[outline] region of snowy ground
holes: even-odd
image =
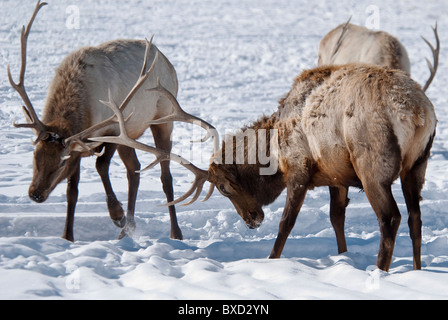
[[[30,37],[27,88],[37,110],[41,110],[54,69],[69,52],[82,46],[93,45],[116,38],[145,38],[155,34],[155,42],[176,67],[180,84],[179,103],[188,111],[213,123],[222,135],[276,109],[278,100],[290,89],[293,78],[303,70],[316,66],[318,42],[325,33],[352,15],[352,21],[359,24],[372,23],[372,12],[379,12],[379,27],[398,36],[408,50],[412,64],[412,75],[420,84],[427,80],[428,72],[424,58],[431,54],[419,35],[434,41],[430,26],[438,21],[442,47],[438,75],[427,93],[434,104],[439,118],[438,130],[423,192],[423,271],[412,271],[412,250],[406,220],[406,210],[399,182],[392,187],[403,216],[390,273],[374,270],[380,235],[376,218],[364,194],[354,190],[350,193],[351,203],[347,211],[346,231],[349,253],[338,255],[333,231],[329,219],[329,197],[326,187],[309,193],[284,252],[283,259],[273,261],[266,259],[273,245],[285,199],[284,195],[265,210],[266,220],[258,230],[248,230],[229,202],[217,193],[207,202],[178,208],[178,216],[185,241],[169,240],[169,220],[165,208],[159,206],[164,200],[157,168],[143,175],[137,205],[137,232],[133,239],[115,240],[120,232],[108,218],[102,186],[94,168],[94,158],[83,161],[80,195],[75,222],[75,244],[60,239],[65,218],[65,183],[61,184],[44,205],[35,204],[26,195],[32,175],[32,132],[11,127],[15,118],[23,120],[18,96],[9,86],[5,72],[8,62],[16,75],[19,68],[19,28],[28,20],[36,1],[2,0],[0,4],[0,188],[0,299],[448,299],[448,125],[446,87],[447,80],[448,3],[436,0],[420,1],[375,1],[231,0],[223,1],[179,0],[79,1],[75,0],[53,1],[40,12]],[[190,126],[178,124],[175,133],[175,152],[188,157],[195,153],[194,162],[206,168],[212,144],[189,150]],[[125,203],[127,185],[124,168],[117,156],[111,166],[111,176],[119,198]],[[172,165],[178,195],[188,188],[193,177],[181,167]],[[141,154],[141,163],[151,163],[152,156]],[[151,144],[149,134],[141,139]]]

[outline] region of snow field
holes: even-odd
[[[265,210],[265,221],[258,230],[248,230],[230,203],[216,192],[208,202],[177,208],[179,221],[185,241],[169,240],[169,220],[166,208],[160,206],[165,200],[159,180],[160,170],[156,168],[142,175],[136,212],[137,231],[133,239],[116,240],[120,230],[113,225],[108,216],[103,189],[92,158],[83,161],[79,198],[75,221],[75,244],[60,239],[65,221],[65,182],[58,186],[46,203],[39,205],[28,199],[27,192],[32,176],[32,131],[14,129],[13,120],[23,121],[19,97],[9,85],[5,71],[0,74],[0,299],[448,299],[448,140],[446,51],[448,18],[447,4],[439,1],[359,1],[347,0],[332,2],[230,0],[217,2],[199,0],[153,1],[131,0],[127,2],[63,0],[51,2],[39,14],[30,37],[26,79],[27,89],[37,111],[42,110],[47,89],[55,68],[68,53],[82,46],[95,45],[116,38],[145,38],[155,34],[154,42],[170,60],[178,72],[180,86],[179,102],[186,111],[199,116],[216,126],[221,136],[275,110],[279,99],[288,91],[295,75],[317,64],[317,47],[320,40],[330,29],[352,17],[354,23],[365,24],[371,16],[367,9],[378,9],[381,29],[391,32],[403,42],[411,58],[413,79],[423,84],[429,73],[423,58],[431,54],[419,35],[434,41],[430,26],[437,21],[442,45],[439,71],[427,94],[435,106],[439,121],[421,204],[423,225],[422,271],[412,271],[412,251],[407,224],[407,215],[399,181],[392,188],[402,214],[402,221],[397,238],[391,270],[387,273],[374,269],[380,236],[376,218],[364,194],[354,189],[350,191],[351,204],[347,209],[346,232],[349,252],[338,256],[334,233],[329,218],[329,195],[326,187],[310,191],[280,260],[266,260],[274,243],[285,199],[284,194]],[[10,64],[14,76],[20,67],[19,29],[29,19],[35,0],[20,1],[6,0],[0,3],[0,71]],[[203,132],[183,124],[176,124],[173,152],[192,157],[196,165],[206,168],[212,147],[210,142],[203,145],[191,145],[189,140],[201,137]],[[126,205],[127,183],[125,169],[116,156],[111,166],[112,183],[119,199]],[[182,167],[172,164],[176,195],[186,191],[193,176]],[[153,161],[150,155],[139,153],[142,165]],[[152,137],[148,132],[141,140],[152,145]]]

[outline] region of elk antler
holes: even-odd
[[[148,121],[146,125],[154,125],[168,122],[179,121],[197,124],[207,130],[207,135],[200,141],[205,142],[209,137],[213,137],[214,145],[214,151],[219,150],[219,136],[217,130],[211,125],[202,119],[189,114],[182,110],[182,109],[174,96],[160,84],[159,78],[157,78],[157,87],[147,90],[149,91],[156,92],[168,99],[172,105],[174,110],[172,114],[162,118],[152,121]],[[121,105],[119,110],[123,111],[138,90],[143,84],[149,76],[155,66],[159,56],[158,51],[149,70],[145,73],[150,49],[154,35],[153,35],[147,44],[146,49],[144,62],[139,79],[135,85]],[[114,114],[112,117],[85,130],[65,140],[66,146],[73,142],[74,142],[81,146],[84,149],[94,154],[92,150],[82,140],[87,138],[96,131],[116,122],[116,117]]]
[[[206,142],[211,136],[213,139],[214,153],[219,149],[219,136],[217,131],[214,126],[211,125],[207,122],[193,115],[186,113],[180,106],[176,98],[167,90],[160,84],[160,80],[161,79],[157,78],[157,86],[151,89],[147,89],[147,91],[152,92],[158,93],[168,99],[171,103],[173,107],[173,111],[170,115],[151,121],[147,121],[148,125],[156,125],[164,123],[177,121],[195,124],[199,124],[203,128],[207,130],[207,135],[199,142]]]
[[[183,196],[176,200],[166,204],[166,205],[171,206],[180,203],[186,199],[196,191],[196,192],[191,201],[183,205],[188,205],[196,201],[202,191],[204,183],[208,180],[209,175],[208,171],[200,169],[195,166],[187,160],[177,155],[144,144],[129,137],[126,131],[125,122],[121,109],[122,109],[123,105],[119,108],[113,100],[111,93],[109,89],[109,101],[100,101],[105,105],[112,109],[119,122],[120,132],[120,136],[110,136],[89,138],[90,141],[117,144],[124,145],[136,149],[154,154],[157,159],[144,169],[142,171],[149,169],[161,162],[171,160],[180,164],[195,174],[195,179],[192,186]],[[203,201],[208,200],[211,196],[215,186],[211,184],[208,194]]]
[[[343,38],[348,28],[348,26],[352,18],[352,16],[350,16],[348,20],[342,28],[340,36],[337,41],[336,46],[332,55],[332,59],[334,59],[335,56],[339,50],[342,44]]]
[[[140,75],[136,83],[128,95],[125,99],[120,107],[121,112],[126,107],[140,87],[142,86],[154,68],[158,59],[158,51],[155,57],[150,68],[145,72],[147,65],[148,58],[150,49],[154,35],[150,38],[150,41],[146,40],[146,46],[144,62],[142,68]],[[93,152],[89,146],[82,141],[84,139],[88,137],[93,133],[98,130],[108,126],[109,125],[117,122],[115,113],[114,115],[107,119],[77,134],[70,137],[65,140],[66,146],[73,142],[79,145],[84,149],[92,153],[92,155],[100,155]]]
[[[21,66],[19,78],[19,82],[17,84],[12,78],[9,64],[7,67],[8,78],[11,85],[20,95],[25,105],[22,108],[28,123],[26,124],[12,124],[17,128],[30,128],[34,130],[38,136],[34,143],[35,144],[39,141],[44,139],[48,136],[47,127],[40,121],[30,100],[25,89],[24,82],[25,78],[27,45],[28,37],[33,23],[37,14],[41,8],[48,4],[45,2],[41,2],[38,0],[32,16],[26,28],[23,25],[21,33]]]
[[[427,62],[428,66],[430,70],[430,76],[425,85],[423,89],[426,93],[426,91],[433,80],[436,74],[438,67],[439,60],[440,46],[440,42],[437,29],[437,21],[434,28],[432,28],[436,39],[436,48],[433,47],[433,46],[426,38],[422,37],[422,38],[427,44],[430,48],[432,52],[433,56],[434,65],[430,62],[428,58],[425,58]]]

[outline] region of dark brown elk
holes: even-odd
[[[31,128],[36,134],[33,177],[29,190],[30,198],[39,203],[46,201],[53,189],[62,181],[67,179],[67,216],[63,238],[74,241],[73,226],[75,209],[78,198],[78,186],[80,178],[80,162],[83,157],[97,155],[96,167],[105,188],[107,204],[111,219],[119,227],[123,228],[120,237],[131,234],[135,228],[134,213],[139,183],[140,164],[133,148],[111,143],[93,143],[87,139],[92,136],[119,135],[119,127],[112,111],[100,101],[108,99],[121,102],[122,110],[126,117],[129,136],[136,140],[150,127],[153,134],[156,149],[169,154],[172,144],[170,139],[173,128],[173,121],[183,121],[197,124],[208,130],[207,138],[215,132],[213,127],[203,120],[183,112],[176,100],[178,87],[177,76],[174,68],[167,58],[152,43],[135,40],[118,40],[105,43],[96,47],[88,47],[77,50],[66,57],[57,69],[48,92],[41,121],[38,116],[26,92],[24,83],[26,65],[27,41],[34,20],[39,10],[48,3],[38,1],[31,19],[26,27],[22,28],[21,43],[21,68],[18,83],[15,84],[8,65],[8,74],[11,85],[20,95],[25,105],[23,109],[27,120],[27,124],[14,124],[17,128]],[[109,177],[110,161],[116,150],[126,167],[129,187],[127,211],[126,215],[112,188]],[[168,203],[173,201],[173,187],[169,161],[159,161],[161,166],[161,180]],[[169,211],[171,222],[171,238],[182,239],[182,233],[177,222],[175,207],[171,204]]]
[[[329,32],[321,41],[319,45],[318,58],[318,66],[329,65],[339,65],[351,63],[364,63],[377,65],[394,69],[399,69],[411,74],[411,66],[407,51],[401,42],[395,37],[386,32],[371,30],[365,27],[351,24],[350,20],[346,23],[340,25]],[[423,88],[425,92],[433,80],[437,71],[440,48],[440,43],[436,25],[433,29],[436,41],[436,48],[426,39],[422,37],[432,51],[434,64],[426,59],[430,72],[430,76]]]
[[[400,176],[409,216],[408,224],[413,245],[414,269],[421,269],[421,228],[420,193],[425,180],[426,167],[435,133],[437,121],[433,106],[419,85],[404,72],[371,65],[351,64],[339,66],[326,66],[306,71],[297,77],[290,91],[280,102],[278,110],[269,117],[265,117],[236,133],[236,138],[225,140],[220,150],[214,154],[208,173],[210,182],[215,185],[222,195],[229,198],[242,218],[249,228],[256,228],[262,223],[264,216],[262,207],[272,203],[286,187],[286,202],[279,227],[279,233],[269,258],[279,258],[295,222],[308,190],[322,186],[330,186],[330,218],[336,234],[338,250],[341,254],[347,250],[344,232],[345,213],[348,202],[348,188],[353,186],[363,189],[378,219],[381,235],[377,264],[380,269],[387,271],[391,264],[397,231],[401,220],[400,212],[392,193],[391,184]],[[254,153],[260,155],[257,145],[246,143],[243,156],[245,163],[238,162],[237,143],[248,139],[252,131],[257,140],[267,141],[266,150],[272,160],[278,164],[269,166],[277,169],[264,176],[260,170],[265,169],[267,164],[254,159]]]

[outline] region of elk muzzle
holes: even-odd
[[[262,223],[264,219],[264,213],[261,207],[256,206],[258,207],[247,209],[243,209],[237,205],[234,201],[232,201],[234,205],[237,212],[243,220],[249,229],[256,229],[261,226]]]
[[[28,194],[31,200],[32,200],[37,203],[42,203],[46,201],[49,195],[49,192],[46,192],[39,188],[38,188],[33,184],[31,184]]]

